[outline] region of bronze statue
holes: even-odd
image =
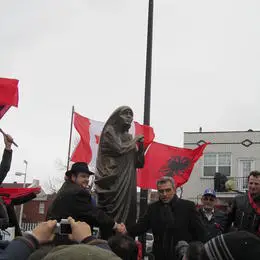
[[[106,123],[104,127],[100,138],[100,142],[97,160],[96,189],[98,200],[98,206],[119,223],[124,223],[127,227],[136,223],[137,206],[136,175],[136,168],[142,168],[144,164],[144,159],[143,136],[137,136],[133,138],[129,132],[133,118],[133,112],[131,108],[126,106],[122,106],[115,110]]]

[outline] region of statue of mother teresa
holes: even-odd
[[[127,106],[123,106],[116,109],[109,118],[106,123],[101,134],[97,160],[97,171],[95,177],[96,190],[98,203],[99,208],[106,212],[110,216],[118,223],[124,223],[126,227],[135,224],[137,215],[137,201],[136,178],[136,168],[142,168],[144,164],[144,159],[143,136],[139,136],[133,137],[129,132],[133,118],[133,112],[131,108]]]

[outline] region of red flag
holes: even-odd
[[[29,197],[35,198],[36,196],[36,194],[40,193],[41,189],[40,187],[37,187],[33,188],[0,188],[0,194],[6,204],[9,204],[13,202],[14,205],[17,205],[24,204],[23,200],[26,200],[26,198],[31,198]]]
[[[92,169],[94,170],[96,166],[96,162],[99,142],[100,136],[105,123],[93,120],[83,116],[77,113],[74,113],[74,125],[76,129],[80,136],[80,140],[71,157],[71,161],[75,162],[82,161],[87,162]],[[140,135],[140,134],[144,135],[144,146],[148,146],[153,140],[155,135],[152,128],[148,126],[142,125],[134,121],[129,131],[133,136]]]
[[[154,132],[152,127],[146,125],[142,125],[137,122],[134,122],[135,128],[135,136],[138,135],[143,135],[144,137],[144,148],[147,148],[151,143],[154,140],[155,136]]]
[[[173,177],[177,188],[187,182],[189,178],[195,163],[200,157],[202,155],[207,143],[200,146],[193,150],[185,148],[180,148],[153,142],[150,146],[145,156],[145,164],[144,168],[138,170],[137,179],[137,186],[138,186],[144,189],[157,189],[156,182],[160,177],[167,176]]]
[[[0,120],[3,116],[11,106],[19,107],[18,106],[18,83],[19,81],[15,79],[0,78]]]

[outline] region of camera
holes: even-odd
[[[55,233],[61,235],[67,235],[72,233],[71,225],[69,223],[67,219],[60,219],[62,220],[58,223],[57,224],[55,229]]]

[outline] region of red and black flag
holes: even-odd
[[[13,106],[18,107],[18,98],[19,100],[18,93],[18,85],[19,81],[15,79],[1,78],[0,79],[0,119],[1,119],[10,107]]]
[[[166,176],[173,177],[176,187],[179,187],[188,181],[189,178],[195,163],[202,155],[207,143],[200,146],[194,149],[180,148],[158,143],[154,142],[150,145],[145,156],[145,164],[144,168],[138,170],[137,179],[137,186],[138,186],[144,189],[157,189],[156,185],[156,181],[161,177]]]

